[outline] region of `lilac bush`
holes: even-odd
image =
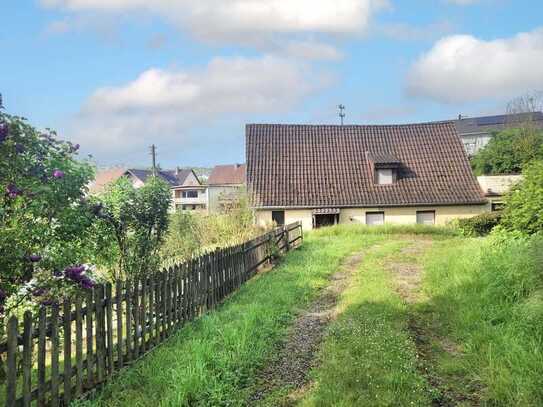
[[[22,118],[6,114],[0,110],[0,308],[8,312],[8,304],[17,305],[23,292],[30,299],[37,297],[39,302],[52,300],[56,301],[72,289],[86,289],[92,287],[95,280],[85,264],[94,256],[90,251],[91,228],[96,219],[92,203],[86,198],[87,186],[93,175],[93,168],[89,162],[77,158],[79,145],[59,140],[55,132],[48,130],[44,132],[39,131]]]

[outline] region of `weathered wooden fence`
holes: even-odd
[[[7,342],[0,344],[0,353],[7,362],[6,406],[50,405],[55,406],[64,405],[111,378],[114,372],[131,363],[162,342],[186,322],[193,320],[206,311],[215,307],[228,295],[236,290],[279,251],[285,252],[301,244],[303,238],[302,225],[298,222],[274,230],[241,245],[217,250],[160,272],[134,280],[97,286],[83,296],[48,307],[42,307],[37,315],[26,312],[22,322],[12,316],[7,323]]]

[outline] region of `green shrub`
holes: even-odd
[[[478,175],[489,174],[487,175],[520,173],[528,162],[535,159],[543,159],[543,132],[532,127],[528,126],[522,128],[508,129],[498,133],[492,138],[488,144],[473,157],[471,161],[474,172]]]
[[[466,236],[484,236],[490,233],[494,227],[499,224],[502,216],[502,212],[488,212],[470,218],[462,219],[458,219],[457,225],[462,234]]]
[[[506,229],[512,231],[516,231],[531,235],[543,231],[543,160],[538,160],[527,165],[523,172],[523,180],[512,189],[505,199],[505,206],[503,220],[503,224]]]

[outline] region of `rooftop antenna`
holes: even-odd
[[[341,122],[341,126],[345,125],[344,124],[344,119],[346,115],[345,114],[345,106],[343,104],[339,104],[338,107],[339,111],[339,115]]]
[[[150,147],[152,159],[152,171],[154,176],[156,176],[156,147],[153,143],[151,147]]]

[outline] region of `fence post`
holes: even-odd
[[[17,317],[13,316],[8,320],[7,345],[7,391],[6,406],[14,406],[16,401],[17,379],[17,368],[18,322]]]
[[[26,311],[24,314],[23,343],[23,406],[31,406],[31,398],[32,390],[31,385],[32,363],[32,355],[33,345],[32,341],[33,337],[33,328],[32,315],[30,311]]]

